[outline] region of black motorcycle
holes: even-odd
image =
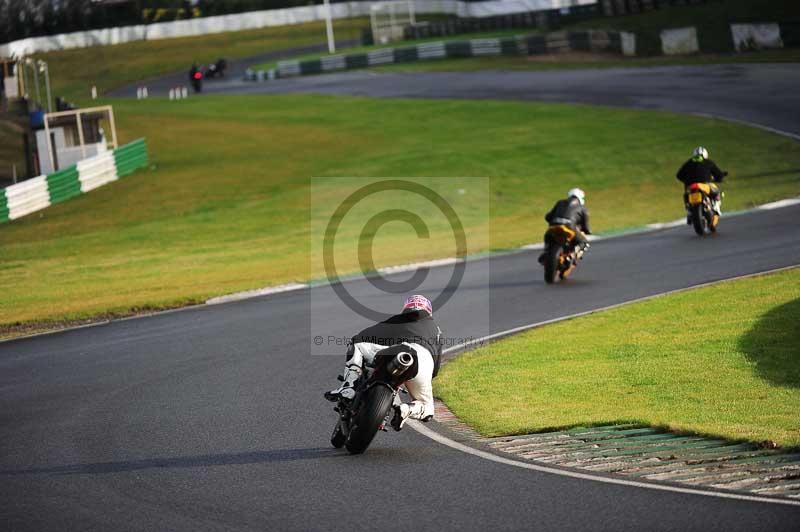
[[[393,413],[393,406],[403,383],[416,376],[416,353],[405,345],[396,345],[380,351],[375,356],[371,365],[365,364],[365,371],[354,386],[356,396],[351,400],[340,397],[334,410],[340,415],[333,432],[330,441],[335,448],[345,447],[352,454],[361,454],[366,450],[379,430],[386,430],[388,419]]]
[[[209,65],[204,69],[203,76],[208,79],[220,77],[224,77],[227,66],[227,62],[224,58],[220,58],[214,63]]]

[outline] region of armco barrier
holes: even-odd
[[[0,190],[0,223],[16,219],[54,204],[62,202],[116,180],[120,177],[128,175],[148,164],[147,148],[144,139],[140,139],[119,148],[83,160],[74,165],[51,174],[40,176]]]
[[[618,32],[596,31],[577,31],[575,32],[557,32],[548,34],[522,35],[508,37],[429,42],[410,46],[380,48],[364,53],[325,56],[319,59],[281,61],[273,71],[248,70],[244,78],[249,81],[265,81],[273,79],[361,68],[380,65],[447,58],[462,58],[507,55],[530,55],[571,51],[606,51],[628,55],[635,54],[635,42],[624,49],[622,35]],[[628,34],[629,42],[636,38],[632,34]]]

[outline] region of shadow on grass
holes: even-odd
[[[800,388],[800,298],[799,298],[773,309],[760,318],[755,326],[744,335],[739,342],[739,347],[751,361],[756,363],[759,376],[773,384],[781,386]]]
[[[288,449],[188,456],[153,458],[122,461],[64,465],[58,465],[46,467],[0,471],[0,475],[59,474],[65,475],[74,474],[103,474],[127,472],[154,469],[166,469],[237,465],[262,464],[303,460],[313,460],[325,458],[343,457],[344,454],[332,448],[304,448],[302,449]]]

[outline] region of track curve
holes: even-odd
[[[328,447],[327,440],[335,416],[321,396],[340,368],[341,357],[312,357],[308,355],[311,335],[347,336],[361,325],[345,315],[332,314],[322,328],[309,329],[310,291],[322,301],[335,301],[330,287],[321,287],[240,302],[197,308],[0,344],[0,528],[12,530],[251,530],[346,530],[366,528],[432,530],[552,530],[575,529],[618,530],[793,530],[800,515],[798,508],[613,486],[522,470],[460,453],[434,443],[413,431],[380,436],[365,455],[353,458]],[[449,336],[481,335],[487,320],[468,311],[488,296],[491,306],[489,333],[696,284],[800,263],[800,234],[780,229],[796,226],[800,206],[725,218],[716,238],[698,239],[685,227],[610,239],[596,246],[571,283],[549,288],[542,283],[533,251],[469,262],[462,285],[439,318]],[[434,294],[446,284],[450,272],[434,268],[422,289]],[[364,298],[381,297],[368,282],[354,281],[347,287]],[[780,105],[766,125],[781,128],[788,103]],[[733,101],[726,112],[735,113],[741,102]]]
[[[800,90],[800,65],[792,63],[769,64],[730,64],[636,68],[610,68],[529,72],[515,71],[377,73],[367,70],[291,78],[259,83],[234,79],[207,82],[205,90],[207,94],[255,94],[310,93],[378,97],[487,99],[562,102],[662,110],[684,113],[699,113],[766,126],[793,134],[800,140]],[[118,96],[135,96],[135,85],[112,93]],[[167,95],[156,91],[154,95]]]

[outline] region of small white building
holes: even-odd
[[[100,124],[101,120],[108,119],[111,130],[112,139],[110,144],[112,148],[116,147],[116,139],[113,112],[109,106],[99,108],[83,109],[45,114],[42,128],[35,131],[36,149],[40,174],[49,174],[75,164],[79,161],[106,151],[110,145]]]

